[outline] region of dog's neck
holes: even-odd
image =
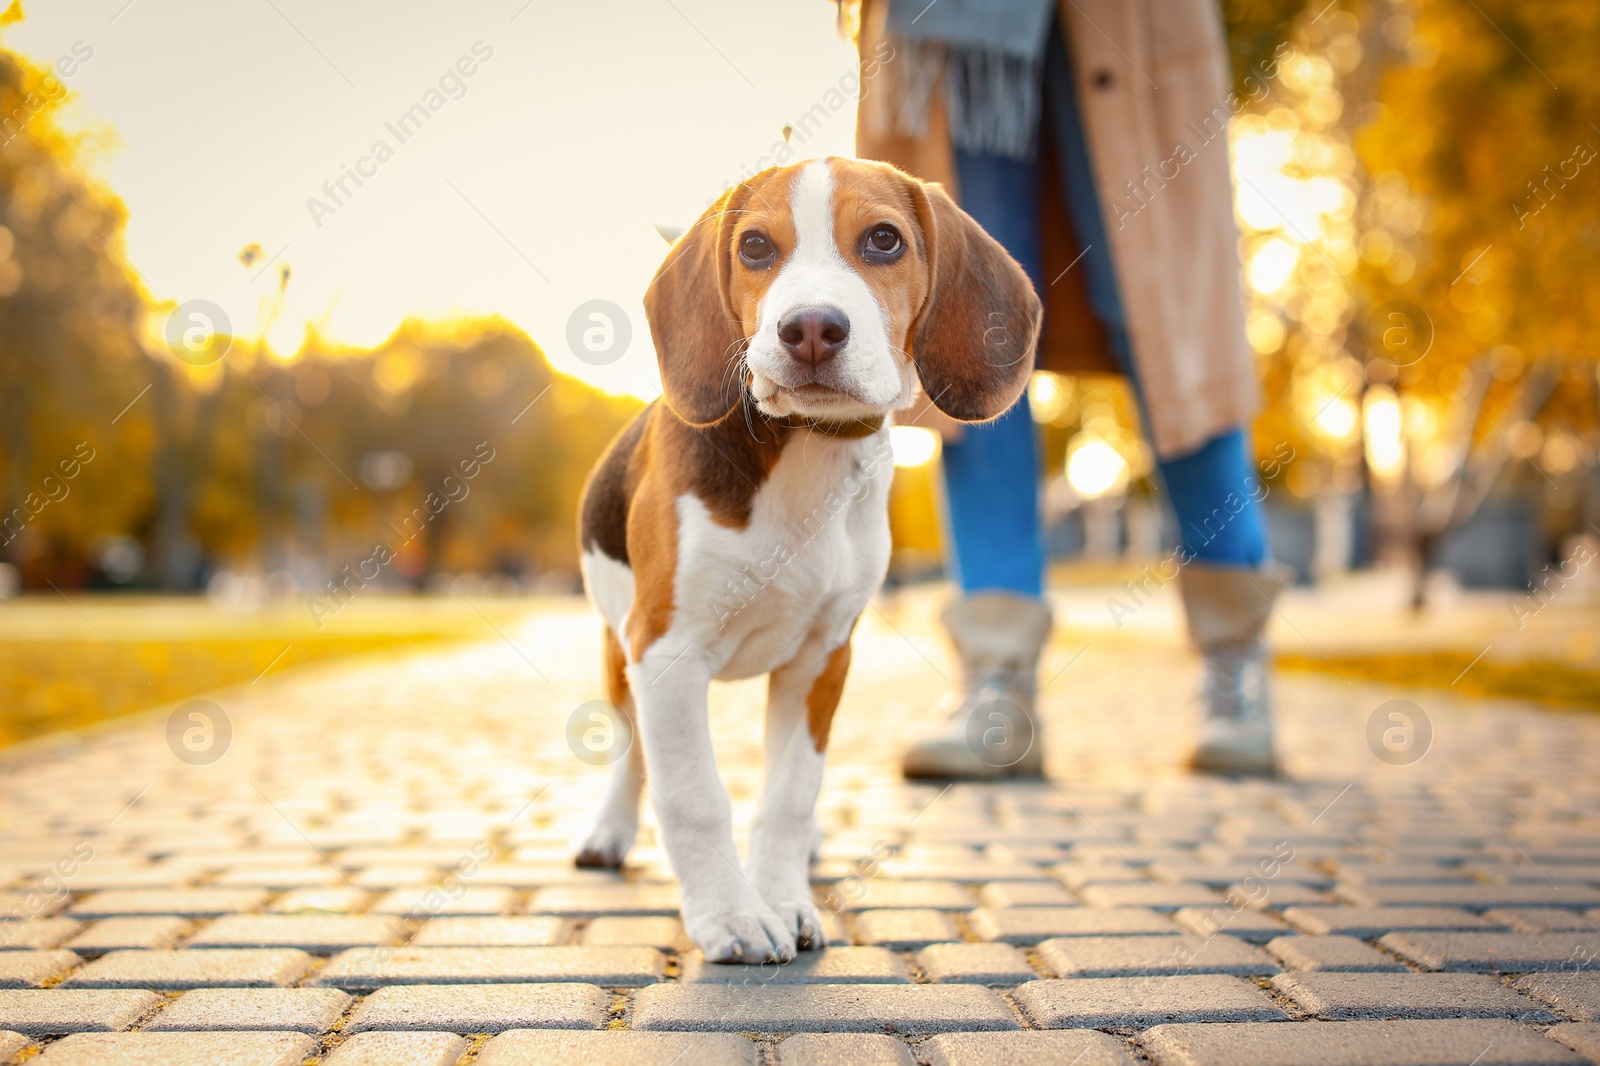
[[[799,415],[794,415],[770,419],[774,424],[790,429],[805,429],[826,436],[844,439],[861,439],[877,433],[884,426],[885,418],[882,414],[866,418],[854,419],[831,419]]]

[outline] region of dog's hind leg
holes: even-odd
[[[636,838],[646,773],[644,750],[638,734],[636,705],[626,675],[626,659],[616,633],[607,625],[604,637],[604,669],[608,699],[626,722],[626,729],[616,728],[614,743],[628,745],[625,753],[613,763],[612,779],[595,824],[577,854],[575,864],[580,867],[619,868]]]

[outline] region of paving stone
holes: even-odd
[[[907,1045],[889,1036],[876,1034],[808,1033],[791,1036],[778,1045],[776,1063],[780,1066],[917,1066]]]
[[[72,877],[70,886],[73,891],[90,891],[127,888],[178,888],[190,885],[197,879],[198,871],[192,866],[171,867],[144,863],[115,863],[97,858]]]
[[[80,963],[81,959],[71,951],[61,950],[42,950],[38,951],[11,951],[0,953],[0,989],[16,989],[37,988],[47,981],[67,972]]]
[[[315,1035],[329,1031],[349,1004],[351,997],[340,991],[324,988],[203,988],[185,993],[147,1024],[142,1031],[288,1031]]]
[[[0,1059],[8,1060],[30,1043],[30,1038],[22,1033],[11,1031],[0,1031]]]
[[[431,1032],[364,1032],[350,1037],[323,1061],[325,1066],[454,1066],[468,1047],[463,1038],[453,1033]]]
[[[756,1043],[738,1034],[649,1033],[630,1031],[552,1031],[516,1030],[493,1037],[484,1047],[476,1061],[481,1066],[588,1066],[594,1062],[613,1066],[755,1066],[758,1056]]]
[[[918,1049],[928,1066],[1131,1066],[1135,1061],[1119,1041],[1105,1034],[1091,1031],[1068,1031],[984,1034],[956,1033],[939,1035],[922,1044]]]
[[[1222,894],[1206,886],[1192,883],[1162,884],[1146,883],[1100,884],[1087,886],[1080,893],[1085,903],[1095,907],[1141,907],[1156,910],[1176,910],[1188,906],[1210,907],[1225,902]]]
[[[63,987],[86,989],[148,988],[153,989],[190,989],[210,986],[229,987],[281,987],[291,984],[309,969],[313,960],[307,953],[294,949],[210,949],[203,950],[123,950],[112,952],[89,964],[69,977]]]
[[[1600,1062],[1600,1023],[1589,1022],[1585,1023],[1568,1023],[1556,1026],[1546,1032],[1546,1036],[1588,1057],[1592,1062]]]
[[[184,945],[189,948],[244,948],[293,947],[318,955],[325,955],[360,946],[398,944],[402,938],[396,919],[370,916],[327,915],[232,915],[218,919],[203,927]]]
[[[162,1001],[155,993],[147,991],[75,991],[52,989],[0,991],[0,1030],[18,1031],[30,1035],[116,1031],[128,1028]]]
[[[178,917],[119,917],[99,920],[62,946],[81,953],[99,954],[122,949],[151,949],[170,948],[193,924],[193,919]]]
[[[909,879],[944,880],[967,884],[975,884],[993,880],[1033,881],[1048,881],[1052,877],[1039,866],[1026,863],[1003,863],[985,860],[970,852],[967,858],[955,859],[888,860],[882,865],[878,876],[888,879]]]
[[[1170,935],[1178,930],[1170,918],[1146,908],[1038,908],[977,909],[970,916],[972,928],[982,939],[1000,941],[1021,946],[1030,946],[1046,938],[1061,936],[1132,935]]]
[[[697,949],[687,953],[681,960],[679,982],[685,984],[781,985],[802,984],[903,984],[911,981],[908,972],[898,956],[883,947],[831,946],[824,950],[800,952],[791,962],[783,964],[726,964],[708,963]]]
[[[1277,973],[1279,968],[1262,950],[1234,937],[1220,935],[1209,938],[1191,936],[1079,937],[1057,938],[1042,942],[1037,949],[1041,959],[1050,970],[1061,977],[1134,977],[1149,974],[1216,974],[1259,975]]]
[[[439,878],[438,867],[431,865],[384,864],[365,867],[347,874],[348,883],[364,889],[383,890],[433,885]],[[435,902],[442,903],[445,897],[443,889],[435,888],[438,898]],[[415,889],[420,893],[427,889]]]
[[[491,863],[481,866],[471,879],[478,885],[502,886],[520,889],[534,889],[571,883],[611,884],[617,882],[617,876],[609,871],[576,868],[572,865],[570,849],[563,848],[559,858],[547,863]],[[637,850],[630,858],[630,864],[637,854]]]
[[[962,936],[944,912],[928,909],[899,909],[895,910],[872,910],[859,914],[856,919],[856,939],[863,944],[885,947],[894,950],[915,950],[933,943],[959,941]]]
[[[1338,882],[1355,885],[1370,884],[1473,884],[1477,881],[1463,868],[1456,866],[1446,866],[1435,863],[1371,863],[1367,864],[1341,863],[1338,869]]]
[[[0,891],[0,915],[10,915],[26,916],[30,921],[53,916],[70,901],[70,896],[63,894],[52,898],[42,892]]]
[[[1585,915],[1566,910],[1551,908],[1530,907],[1526,908],[1498,908],[1483,912],[1485,920],[1501,924],[1516,931],[1532,933],[1578,931],[1594,932],[1598,925]]]
[[[992,882],[984,885],[979,892],[980,902],[988,908],[1052,906],[1059,907],[1074,906],[1077,901],[1060,883],[1046,882]]]
[[[1460,885],[1382,885],[1340,886],[1339,894],[1360,906],[1457,906],[1472,910],[1483,910],[1502,907],[1537,906],[1578,909],[1600,906],[1600,889],[1573,885],[1553,885],[1542,883],[1532,884],[1498,885],[1484,884]]]
[[[48,1047],[36,1061],[43,1066],[297,1066],[316,1051],[316,1044],[309,1036],[286,1032],[84,1033],[70,1036]]]
[[[266,909],[273,913],[312,914],[330,913],[337,914],[360,912],[366,905],[371,893],[361,889],[347,886],[340,887],[296,889],[285,893],[270,904]]]
[[[1064,884],[1074,889],[1081,889],[1090,885],[1103,884],[1146,884],[1152,881],[1146,869],[1121,860],[1098,862],[1070,862],[1058,864],[1051,868],[1051,872]]]
[[[1160,1066],[1469,1066],[1565,1066],[1585,1061],[1537,1032],[1513,1021],[1448,1020],[1405,1021],[1401,1020],[1285,1024],[1161,1025],[1143,1032],[1138,1039]]]
[[[1010,986],[1034,979],[1037,975],[1021,952],[1011,945],[1002,943],[940,943],[925,948],[917,954],[917,961],[928,979],[940,983],[966,983]]]
[[[1282,909],[1294,906],[1316,906],[1329,905],[1337,902],[1331,894],[1308,885],[1292,883],[1273,883],[1265,894],[1258,888],[1250,888],[1239,885],[1231,885],[1222,893],[1230,902],[1253,909]]]
[[[1210,1022],[1283,1020],[1290,1017],[1255,986],[1238,977],[1216,974],[1196,975],[1056,979],[1029,981],[1012,993],[1035,1023],[1043,1028],[1129,1028],[1153,1025],[1168,1021],[1205,1021]]]
[[[992,989],[970,985],[811,985],[795,987],[662,984],[642,989],[634,998],[631,1025],[638,1030],[761,1031],[830,1031],[919,1033],[1019,1029],[1015,1014]]]
[[[570,917],[594,917],[610,914],[677,916],[680,908],[679,890],[676,885],[623,883],[549,887],[536,892],[527,908],[530,912],[554,914]]]
[[[28,921],[10,921],[0,922],[0,951],[13,950],[41,950],[57,947],[83,927],[82,923],[69,918],[38,918]]]
[[[1319,888],[1332,887],[1335,879],[1329,875],[1308,867],[1300,867],[1278,864],[1275,872],[1268,873],[1274,868],[1271,859],[1258,862],[1237,862],[1213,863],[1165,861],[1153,864],[1146,870],[1151,879],[1165,883],[1194,882],[1220,889],[1252,878],[1252,888],[1264,883],[1269,889],[1280,885],[1295,884]]]
[[[1530,974],[1517,981],[1516,985],[1518,989],[1554,1006],[1566,1017],[1580,1021],[1600,1021],[1600,971],[1585,970],[1574,972],[1553,972]]]
[[[279,890],[307,887],[331,886],[345,883],[339,870],[326,864],[269,868],[248,868],[225,871],[209,880],[212,885],[231,887],[258,887]]]
[[[107,917],[127,915],[165,915],[185,917],[212,917],[225,914],[260,910],[270,895],[266,890],[249,888],[189,888],[167,890],[145,889],[109,890],[94,893],[70,908],[70,916],[81,918]]]
[[[558,947],[528,947],[356,948],[338,954],[316,975],[315,985],[361,991],[392,985],[491,984],[500,983],[533,984],[561,981],[585,982],[614,987],[643,985],[662,979],[666,962],[660,952],[650,948],[618,947]]]
[[[1379,940],[1380,945],[1428,969],[1497,972],[1541,971],[1592,965],[1600,953],[1600,935],[1592,933],[1547,933],[1543,934],[1394,932]]]
[[[440,917],[425,923],[411,939],[410,945],[414,947],[451,947],[455,946],[508,947],[552,946],[564,943],[570,934],[573,923],[569,918],[542,916],[475,917]]]
[[[676,951],[688,945],[680,920],[675,918],[661,917],[634,917],[606,916],[591,920],[581,935],[580,942],[588,947],[640,946],[651,947],[665,951]]]
[[[1332,1019],[1516,1018],[1526,1021],[1547,1022],[1560,1020],[1543,1007],[1482,974],[1434,973],[1326,973],[1279,974],[1271,984],[1315,1018]]]
[[[442,888],[397,888],[387,893],[370,908],[370,913],[422,918],[445,915],[454,916],[491,916],[509,913],[514,899],[514,891],[507,887],[476,886],[452,891]]]
[[[1318,935],[1340,934],[1366,938],[1375,937],[1391,931],[1491,931],[1505,927],[1459,908],[1447,907],[1288,907],[1283,916],[1296,928]]]
[[[1194,934],[1207,937],[1223,933],[1252,943],[1264,943],[1288,931],[1287,925],[1277,917],[1242,907],[1224,906],[1211,908],[1189,907],[1178,910],[1172,916],[1177,925]]]
[[[1266,950],[1277,958],[1290,970],[1318,972],[1409,972],[1403,964],[1356,938],[1342,935],[1322,936],[1280,936],[1266,943]]]
[[[849,894],[839,887],[824,895],[824,905],[827,905],[830,894],[839,894],[844,910],[893,909],[926,909],[963,911],[974,907],[974,897],[971,891],[951,881],[905,880],[874,880],[862,882],[867,887],[858,896]]]
[[[524,1028],[599,1029],[606,1023],[611,994],[596,985],[574,983],[477,985],[411,985],[379,988],[362,1000],[343,1030],[348,1033],[381,1030],[447,1031],[461,1033],[497,1033]]]

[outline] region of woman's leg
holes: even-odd
[[[1266,772],[1275,766],[1265,650],[1260,639],[1282,580],[1266,565],[1268,550],[1260,500],[1262,494],[1244,428],[1234,426],[1188,454],[1158,459],[1159,474],[1178,520],[1185,561],[1179,583],[1190,634],[1206,663],[1201,698],[1204,714],[1190,762],[1197,769],[1230,772]],[[1127,338],[1126,323],[1077,102],[1071,61],[1058,34],[1053,36],[1046,61],[1046,111],[1060,156],[1068,209],[1084,251],[1081,267],[1092,307],[1107,329],[1115,352],[1144,410],[1142,391]]]
[[[1040,507],[1038,437],[1025,394],[1009,412],[993,422],[964,427],[960,440],[945,443],[942,463],[946,502],[946,557],[963,593],[1003,590],[1037,598],[1042,594],[1045,559]],[[957,152],[956,159],[963,208],[1018,260],[1038,288],[1039,239],[1036,212],[1039,173],[1035,162]]]
[[[1038,662],[1052,622],[1042,596],[1045,557],[1040,507],[1038,438],[1025,395],[1008,413],[991,423],[965,426],[959,440],[945,443],[942,463],[945,488],[946,557],[962,592],[941,614],[958,656],[961,676],[943,724],[907,748],[902,767],[909,777],[988,778],[1040,772],[1043,751],[1036,735],[1034,716]],[[1037,216],[1038,171],[1035,162],[957,152],[962,206],[1020,262],[1038,289],[1039,239]]]
[[[1213,565],[1258,569],[1267,558],[1266,536],[1260,501],[1263,486],[1253,470],[1249,436],[1243,429],[1236,428],[1214,438],[1192,453],[1159,461],[1160,472],[1178,522],[1182,547],[1196,560]]]

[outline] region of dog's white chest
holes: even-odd
[[[843,638],[883,578],[890,554],[887,497],[893,467],[885,432],[855,441],[837,441],[809,434],[790,442],[755,497],[749,523],[741,530],[716,523],[699,500],[689,495],[679,500],[679,567],[674,628],[707,650],[718,678],[729,679],[763,674],[791,659],[804,639],[819,628]]]

